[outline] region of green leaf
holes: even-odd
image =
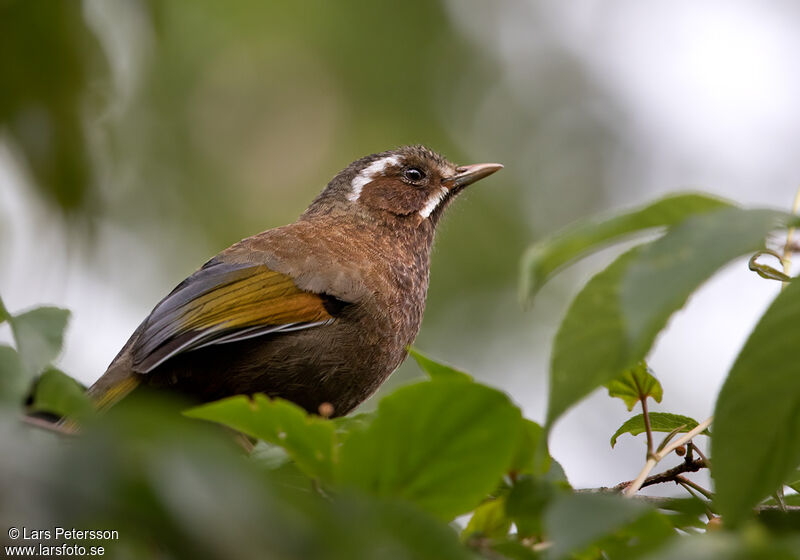
[[[517,448],[509,470],[518,473],[525,473],[544,472],[549,468],[550,458],[547,453],[546,444],[543,437],[543,429],[538,423],[523,418]]]
[[[17,352],[9,346],[4,345],[0,345],[0,402],[15,404],[21,404],[24,398],[29,386],[31,376],[26,371]]]
[[[470,537],[489,538],[501,538],[508,534],[513,522],[505,515],[505,497],[501,497],[492,499],[486,501],[476,508],[466,527],[461,534],[462,541],[467,541]]]
[[[375,411],[360,413],[352,415],[333,418],[331,421],[334,425],[338,440],[340,444],[350,433],[365,429],[375,418]]]
[[[670,316],[684,305],[690,295],[715,272],[732,259],[762,249],[768,234],[776,229],[795,224],[798,220],[795,216],[771,210],[730,208],[689,218],[673,228],[661,238],[646,246],[630,264],[623,278],[619,299],[627,342],[627,354],[629,363],[641,359],[650,349],[657,335],[665,326]]]
[[[95,409],[86,393],[86,388],[70,376],[59,370],[51,368],[45,371],[36,383],[32,407],[34,411],[51,413],[60,416],[81,419],[92,415]]]
[[[639,558],[648,553],[662,547],[668,540],[678,538],[677,534],[674,530],[672,525],[666,516],[656,511],[652,511],[642,516],[595,543],[596,547],[602,551],[602,558],[621,559]]]
[[[798,538],[797,544],[800,545],[800,510],[789,509],[788,511],[769,510],[758,513],[758,522],[769,529],[771,533],[776,534],[776,533],[793,534]],[[800,553],[800,547],[794,549]]]
[[[764,254],[768,254],[777,258],[782,265],[784,264],[783,258],[780,254],[772,250],[766,249],[757,252],[751,256],[748,262],[748,268],[756,273],[761,277],[765,279],[777,280],[784,282],[791,282],[793,279],[782,271],[780,271],[768,265],[757,262],[757,259]]]
[[[781,281],[782,282],[789,282],[793,280],[793,278],[778,270],[768,265],[751,262],[749,264],[749,269],[757,273],[761,277],[765,279]]]
[[[414,348],[409,348],[409,353],[414,359],[422,370],[428,374],[432,379],[437,378],[447,378],[458,379],[464,381],[473,381],[473,378],[468,374],[452,367],[433,360],[423,354]]]
[[[309,414],[297,405],[282,399],[271,399],[261,394],[257,394],[251,399],[246,396],[236,396],[193,408],[184,412],[185,416],[216,422],[267,442],[284,448],[300,469],[308,475],[326,481],[331,480],[333,467],[335,438],[334,425],[331,421]]]
[[[624,498],[618,495],[579,493],[561,495],[547,510],[544,517],[544,525],[547,536],[553,543],[552,558],[558,559],[567,557],[570,553],[579,551],[629,525],[653,510],[644,503]]]
[[[334,509],[325,518],[319,515],[301,517],[293,522],[309,525],[309,517],[315,522],[304,534],[296,532],[286,534],[277,542],[287,549],[285,543],[301,541],[294,554],[270,554],[276,547],[268,549],[248,548],[249,555],[254,558],[278,558],[349,560],[365,559],[448,560],[476,560],[475,555],[457,539],[456,533],[450,527],[431,516],[408,504],[343,495],[335,497]]]
[[[551,459],[549,468],[544,475],[544,479],[557,484],[558,487],[568,489],[573,489],[567,478],[563,468],[557,460]]]
[[[507,516],[515,522],[519,534],[525,537],[541,535],[542,529],[542,514],[547,506],[557,494],[558,488],[554,482],[541,477],[526,475],[518,479],[511,489],[505,505]]]
[[[686,219],[659,239],[629,251],[592,279],[573,301],[556,337],[552,357],[550,399],[547,421],[548,428],[567,408],[599,386],[615,378],[623,371],[646,357],[659,331],[663,329],[670,317],[707,278],[728,261],[738,256],[752,252],[762,246],[766,235],[776,228],[796,224],[798,217],[770,210],[724,209]]]
[[[712,452],[717,505],[726,522],[733,526],[741,522],[761,499],[774,492],[800,464],[800,361],[796,357],[800,319],[800,282],[792,282],[785,287],[759,321],[737,358],[720,393],[716,406]]]
[[[678,433],[687,433],[693,429],[698,425],[697,421],[689,417],[670,413],[652,412],[649,415],[652,431],[670,433],[674,431]],[[624,422],[611,438],[611,447],[613,448],[619,436],[625,433],[629,433],[634,436],[645,432],[644,418],[642,414],[638,414]],[[707,430],[703,434],[708,435]]]
[[[663,390],[661,384],[652,374],[646,363],[642,361],[634,367],[625,371],[622,376],[606,384],[610,397],[614,397],[622,399],[630,412],[636,404],[636,403],[648,397],[652,397],[657,402],[661,402],[663,395]]]
[[[499,554],[499,558],[506,560],[537,560],[543,557],[541,553],[533,550],[532,546],[527,546],[518,540],[511,538],[497,540],[489,544],[491,550]],[[487,554],[486,557],[491,558],[495,557]]]
[[[629,263],[634,260],[641,248],[637,247],[622,255],[607,268],[594,276],[574,299],[556,335],[552,350],[547,420],[546,428],[550,427],[555,420],[573,404],[598,387],[616,378],[628,365],[625,361],[624,333],[618,305],[620,281]]]
[[[70,315],[68,310],[52,307],[39,307],[9,319],[18,351],[26,368],[31,375],[37,375],[56,358],[62,348],[64,331]]]
[[[252,462],[264,468],[269,474],[269,478],[282,486],[303,491],[307,491],[313,488],[313,483],[311,478],[299,468],[289,455],[284,448],[269,443],[263,440],[258,440],[249,455]]]
[[[690,535],[675,539],[671,544],[652,556],[647,556],[647,560],[798,560],[797,550],[800,549],[797,540],[782,539],[770,534],[761,527],[750,526],[746,530],[737,532],[731,531],[716,531],[703,534]]]
[[[415,503],[424,509],[448,520],[473,509],[495,488],[509,468],[519,440],[521,413],[503,393],[479,384],[450,379],[438,379],[403,387],[380,401],[375,418],[365,429],[351,434],[341,446],[338,479],[343,485],[357,488],[379,497],[396,497]]]
[[[620,241],[636,233],[643,233],[656,228],[675,225],[690,216],[730,207],[730,202],[700,194],[680,194],[666,197],[646,206],[609,217],[603,218],[592,218],[577,222],[537,242],[528,249],[522,259],[521,292],[523,299],[531,299],[538,291],[558,270],[576,260],[615,242]]]
[[[0,325],[11,317],[4,305],[2,298],[0,298]]]
[[[253,447],[250,453],[250,458],[259,464],[270,470],[275,470],[287,464],[292,464],[292,460],[284,448],[259,439]]]
[[[704,500],[692,495],[691,497],[685,498],[672,498],[660,503],[658,507],[659,511],[664,512],[666,518],[673,527],[682,529],[693,528],[705,528],[706,524],[702,517],[707,513],[708,508]]]

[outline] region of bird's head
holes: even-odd
[[[457,166],[438,154],[422,146],[416,145],[370,155],[353,162],[333,179],[307,210],[306,215],[338,211],[408,217],[418,224],[428,220],[435,224],[445,207],[464,187],[501,169],[503,165],[491,163]]]

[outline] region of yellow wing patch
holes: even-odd
[[[265,267],[259,267],[253,274],[235,282],[218,287],[195,299],[185,312],[183,323],[183,328],[195,330],[221,327],[228,328],[239,328],[266,325],[276,325],[305,322],[314,322],[331,318],[325,308],[319,295],[300,290],[288,276],[273,271]]]
[[[134,370],[141,373],[150,371],[174,355],[212,344],[222,344],[270,333],[314,327],[334,319],[325,306],[330,297],[300,290],[289,276],[276,272],[263,265],[231,264],[213,261],[181,284],[155,308],[145,323],[144,330],[133,348]]]

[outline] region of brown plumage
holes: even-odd
[[[139,385],[169,389],[202,401],[258,392],[290,400],[315,413],[323,402],[332,404],[335,416],[346,414],[373,393],[404,358],[421,325],[428,283],[430,250],[437,222],[448,203],[465,186],[503,167],[495,163],[458,167],[423,146],[409,146],[360,158],[337,175],[294,224],[272,229],[240,241],[211,259],[164,298],[133,334],[102,377],[89,390],[100,408],[112,405]]]

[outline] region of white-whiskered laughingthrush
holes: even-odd
[[[135,331],[104,374],[89,390],[99,409],[109,407],[140,385],[173,390],[203,402],[239,394],[260,393],[285,398],[316,414],[323,403],[334,416],[345,415],[372,394],[402,362],[421,325],[428,285],[430,252],[436,226],[447,204],[466,186],[503,168],[493,163],[457,166],[423,146],[409,146],[360,158],[336,175],[296,222],[246,238],[218,254],[180,284],[159,303]]]

